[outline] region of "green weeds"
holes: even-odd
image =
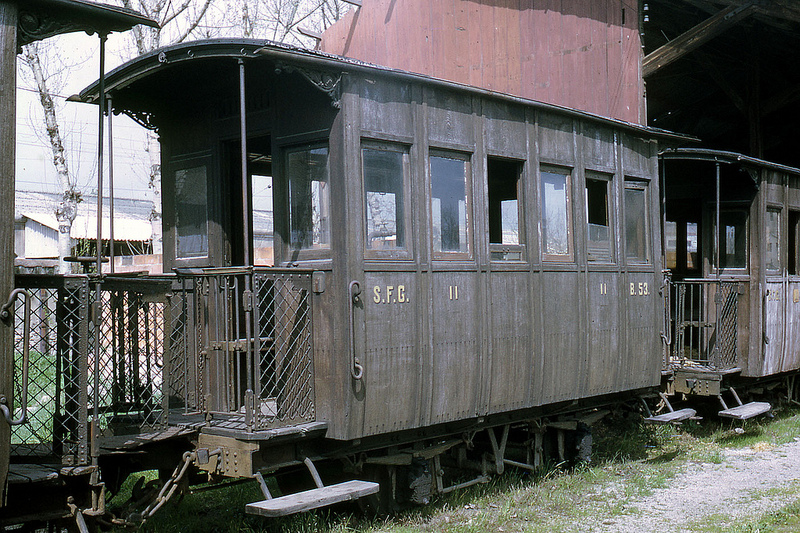
[[[361,533],[400,533],[423,532],[472,533],[491,531],[514,532],[585,531],[589,523],[611,530],[616,519],[632,512],[633,504],[658,489],[666,487],[687,462],[725,463],[725,448],[772,447],[787,443],[800,436],[800,408],[782,408],[773,419],[736,425],[728,422],[691,422],[681,427],[643,425],[637,417],[623,415],[612,417],[595,427],[593,463],[569,469],[554,465],[535,475],[511,469],[506,474],[487,483],[438,497],[429,505],[413,509],[389,519],[375,519],[365,516],[355,505],[311,512],[283,519],[270,520],[244,515],[244,504],[262,499],[256,483],[248,483],[186,497],[181,504],[171,503],[144,526],[145,532],[207,531]],[[690,530],[709,533],[724,532],[784,532],[800,530],[800,485],[790,485],[787,495],[798,494],[797,501],[783,509],[749,522],[727,516],[712,516],[687,526]]]

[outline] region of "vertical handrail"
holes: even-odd
[[[356,304],[360,302],[361,287],[358,281],[354,280],[349,283],[349,297],[348,301],[349,307],[350,337],[350,343],[351,365],[350,372],[353,379],[357,381],[363,379],[364,369],[356,355],[355,336],[355,320],[354,316]]]
[[[0,398],[0,410],[9,424],[13,426],[24,424],[27,420],[28,375],[29,371],[31,309],[31,295],[26,289],[14,289],[11,293],[8,301],[0,310],[0,320],[11,322],[13,315],[13,306],[18,296],[25,295],[25,303],[23,321],[23,350],[21,404],[22,414],[20,418],[15,419],[8,405],[8,399],[4,396]]]

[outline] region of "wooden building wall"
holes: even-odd
[[[481,88],[577,109],[638,124],[646,123],[644,91],[641,69],[638,2],[633,0],[364,0],[362,7],[354,9],[324,33],[320,45],[320,50],[385,66],[428,75]]]

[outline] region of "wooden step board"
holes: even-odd
[[[771,409],[771,405],[766,402],[751,402],[743,405],[719,411],[718,416],[740,420],[744,420],[766,413]]]
[[[685,408],[679,410],[645,418],[645,422],[655,424],[666,424],[674,422],[680,422],[690,418],[696,415],[696,410],[689,408]]]
[[[307,491],[252,503],[246,505],[246,513],[268,517],[284,516],[331,505],[344,501],[353,500],[377,493],[379,489],[379,483],[354,480]]]

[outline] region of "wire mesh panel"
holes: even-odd
[[[100,286],[98,303],[96,284],[90,294],[98,315],[90,326],[90,338],[99,340],[99,349],[90,351],[89,360],[90,372],[98,372],[97,391],[94,390],[95,379],[89,381],[92,412],[96,400],[99,414],[98,427],[99,435],[134,433],[140,430],[162,428],[167,424],[164,388],[165,339],[168,334],[167,324],[169,312],[166,295],[170,286],[168,282],[156,279],[105,279]]]
[[[37,457],[60,456],[64,465],[80,465],[88,463],[87,418],[87,391],[88,279],[84,276],[17,276],[17,287],[27,289],[31,296],[30,354],[28,390],[28,423],[12,427],[12,456]],[[23,304],[18,300],[16,305],[15,334],[15,397],[22,395],[20,373],[22,368]]]
[[[252,431],[284,426],[315,420],[311,309],[311,272],[271,269],[235,268],[231,269],[214,269],[182,274],[182,289],[174,304],[184,316],[173,319],[172,345],[185,351],[181,356],[173,354],[177,365],[186,363],[187,386],[171,385],[169,390],[182,394],[187,404],[197,404],[200,410],[216,416],[215,420],[228,423],[237,420],[241,428]]]
[[[194,332],[194,280],[184,278],[175,282],[168,298],[168,303],[170,311],[170,318],[168,339],[169,345],[166,376],[168,376],[167,386],[168,404],[170,409],[182,409],[184,413],[199,411],[198,396],[195,385],[196,381],[192,363],[192,355],[196,353],[194,341],[195,337],[189,333]]]
[[[310,275],[271,274],[267,272],[256,272],[254,281],[257,309],[259,357],[259,393],[257,409],[258,429],[264,429],[280,424],[308,422],[315,420],[314,394],[313,351],[311,321],[311,306],[309,286]]]
[[[695,364],[721,370],[732,368],[736,365],[738,326],[738,283],[718,280],[687,280],[674,283],[672,301],[674,305],[672,314],[673,320],[672,326],[673,338],[671,353],[671,362],[678,365]]]

